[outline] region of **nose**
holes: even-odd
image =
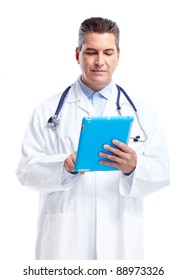
[[[98,54],[95,60],[95,65],[100,67],[104,65],[104,58],[102,54]]]

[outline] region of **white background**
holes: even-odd
[[[121,36],[121,58],[120,63],[114,75],[114,79],[130,94],[139,96],[150,104],[159,115],[166,137],[170,155],[171,165],[171,185],[160,191],[144,199],[144,218],[145,260],[142,265],[166,265],[168,274],[181,275],[184,254],[186,246],[185,214],[186,216],[185,190],[186,186],[184,173],[185,169],[185,103],[184,98],[186,91],[186,14],[185,1],[177,0],[173,1],[159,0],[127,0],[120,1],[98,0],[91,1],[35,0],[1,0],[0,5],[0,110],[1,123],[0,127],[1,133],[0,140],[1,180],[0,203],[0,248],[1,264],[9,274],[13,273],[11,267],[19,267],[33,263],[38,209],[38,194],[21,186],[15,176],[15,170],[19,161],[22,138],[26,125],[34,107],[41,101],[52,95],[61,91],[75,80],[80,73],[79,65],[75,61],[75,48],[77,44],[77,36],[80,23],[86,18],[93,16],[100,16],[107,17],[117,22],[120,28]],[[21,279],[16,274],[13,279]]]

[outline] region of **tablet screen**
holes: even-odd
[[[104,151],[103,145],[106,144],[113,146],[112,141],[114,138],[126,144],[128,144],[131,128],[132,123],[134,119],[132,116],[128,117],[112,116],[110,117],[90,117],[92,118],[84,117],[82,120],[82,125],[80,134],[76,160],[75,167],[75,172],[84,171],[98,171],[117,170],[116,168],[100,164],[98,163],[102,159],[99,155],[99,152]]]

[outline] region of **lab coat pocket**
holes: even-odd
[[[39,229],[38,236],[36,244],[36,259],[46,259],[50,260],[61,259],[73,259],[74,237],[74,229],[75,217],[73,212],[68,213],[67,212],[61,213],[49,214],[45,215],[42,220],[42,224],[39,225]]]

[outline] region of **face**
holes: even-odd
[[[115,37],[112,33],[105,33],[101,34],[97,33],[90,33],[85,36],[84,44],[83,42],[81,52],[77,47],[76,52],[76,59],[79,64],[82,71],[82,76],[81,78],[84,83],[94,91],[98,91],[102,89],[110,83],[112,79],[112,75],[119,61],[119,53],[116,48]]]

